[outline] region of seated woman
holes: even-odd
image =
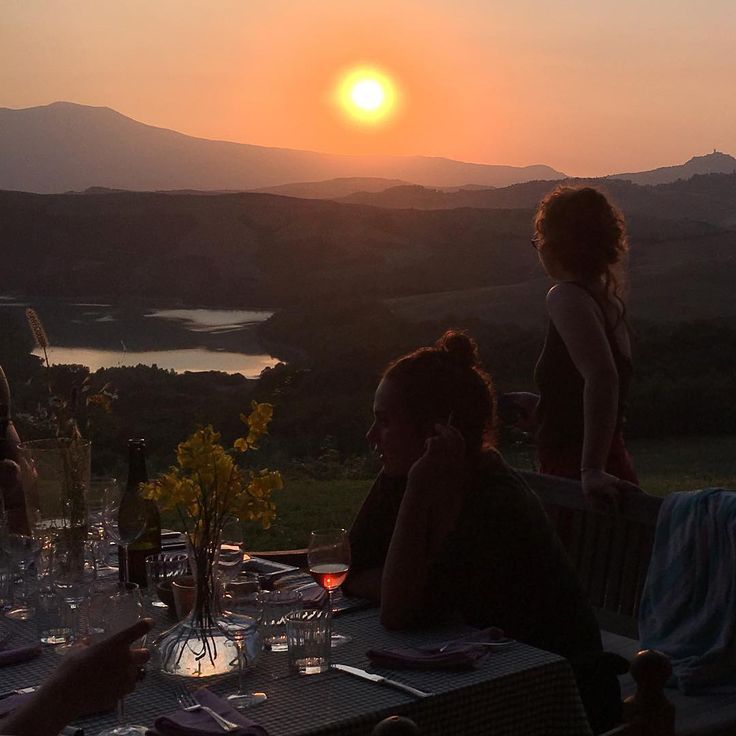
[[[384,464],[350,531],[354,563],[345,586],[347,593],[380,600],[382,623],[389,628],[402,628],[444,615],[460,615],[471,627],[499,626],[509,636],[570,659],[592,726],[602,731],[621,720],[617,678],[599,667],[602,646],[596,619],[581,594],[574,573],[537,497],[494,449],[495,399],[491,381],[479,362],[475,342],[463,333],[450,331],[432,347],[421,348],[391,363],[384,373],[374,398],[374,422],[366,436]]]

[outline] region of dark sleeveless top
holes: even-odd
[[[584,388],[584,379],[575,366],[562,338],[550,319],[543,349],[535,368],[534,377],[540,396],[536,411],[538,424],[537,444],[549,447],[564,447],[582,445],[584,430],[583,396]],[[586,291],[599,307],[603,315],[606,333],[618,374],[618,404],[616,432],[622,429],[630,383],[633,371],[631,359],[620,350],[614,334],[615,326],[609,324],[602,306],[596,297],[587,287],[575,282],[569,282]]]

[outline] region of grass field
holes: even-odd
[[[649,493],[663,495],[676,490],[689,490],[711,486],[736,487],[736,436],[717,436],[713,437],[689,437],[631,441],[629,445],[642,486]],[[310,529],[328,526],[349,526],[363,499],[371,486],[371,480],[289,480],[283,490],[274,494],[278,517],[274,525],[268,530],[253,528],[247,530],[247,545],[252,550],[286,549],[306,546]],[[530,469],[533,459],[530,453],[516,450],[506,452],[506,459],[519,468]]]

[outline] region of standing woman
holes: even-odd
[[[596,507],[603,501],[617,500],[623,493],[640,490],[632,461],[624,445],[622,430],[626,403],[632,371],[631,347],[622,290],[623,273],[628,247],[623,216],[600,191],[590,187],[558,186],[540,202],[534,222],[536,232],[533,242],[545,270],[556,283],[548,292],[546,302],[550,320],[544,348],[535,369],[535,379],[541,395],[536,409],[538,455],[541,472],[581,480],[585,498]]]

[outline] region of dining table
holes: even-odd
[[[368,736],[378,722],[392,714],[411,718],[426,736],[478,736],[482,734],[532,736],[587,736],[591,733],[569,663],[560,656],[517,642],[501,647],[488,647],[488,653],[467,670],[391,670],[371,666],[367,650],[437,645],[468,634],[469,628],[460,624],[446,624],[409,631],[390,631],[381,626],[377,607],[346,612],[334,618],[333,629],[351,639],[332,650],[332,663],[345,664],[385,676],[431,694],[420,698],[409,693],[336,670],[314,675],[300,675],[289,672],[287,652],[264,651],[246,675],[246,687],[267,693],[267,701],[245,713],[265,728],[270,736]],[[158,672],[152,659],[145,678],[126,700],[126,710],[131,723],[152,725],[157,716],[178,710],[177,687],[182,680]],[[37,685],[58,665],[61,655],[50,645],[35,659],[0,668],[0,691]],[[235,690],[237,675],[182,682],[189,691],[203,686],[223,697]],[[109,712],[81,718],[73,724],[83,728],[85,736],[93,736],[116,723],[116,713]],[[4,622],[0,624],[14,636],[16,646],[31,630],[30,622]],[[176,623],[172,616],[158,607],[150,611],[157,623],[153,635]]]

